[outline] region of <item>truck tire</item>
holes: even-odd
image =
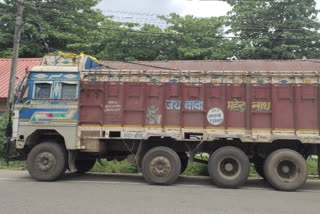
[[[223,188],[237,188],[244,184],[247,180],[249,175],[250,167],[250,163],[248,158],[246,154],[241,150],[235,147],[230,146],[226,146],[218,149],[210,157],[208,163],[208,171],[210,176],[212,180],[218,187]]]
[[[275,188],[282,191],[294,191],[304,184],[306,180],[308,175],[308,171],[306,162],[302,155],[295,151],[290,149],[281,149],[271,153],[266,160],[264,166],[264,171],[267,181]]]
[[[181,170],[180,174],[181,174],[186,170],[188,163],[188,157],[186,153],[184,152],[179,152],[178,155],[180,159],[181,163]]]
[[[94,166],[96,162],[96,159],[80,159],[75,161],[75,165],[77,169],[77,172],[76,173],[82,174],[87,172],[91,170]]]
[[[181,162],[179,157],[177,153],[169,148],[160,146],[150,149],[144,156],[142,160],[142,168],[141,166],[142,173],[146,181],[151,184],[155,184],[170,185],[174,183],[180,175],[181,169]]]
[[[27,169],[32,177],[39,181],[52,181],[56,180],[61,177],[66,170],[67,166],[67,155],[66,151],[63,147],[56,143],[48,142],[44,142],[46,143],[41,143],[32,148],[31,152],[28,154],[27,161]]]

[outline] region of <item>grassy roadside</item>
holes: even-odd
[[[120,173],[138,173],[138,170],[135,164],[128,163],[127,160],[119,161],[110,161],[102,160],[103,165],[96,163],[91,172],[97,172]],[[183,175],[192,176],[208,176],[207,165],[203,164],[195,162],[193,163],[188,165],[188,166]],[[24,161],[14,161],[10,162],[9,166],[6,166],[6,164],[3,159],[2,161],[0,158],[0,169],[21,170],[25,170],[26,166]],[[309,174],[313,176],[317,175],[317,159],[318,158],[314,157],[308,159],[307,162]],[[250,177],[256,177],[258,176],[254,169],[254,168],[251,164],[250,173]]]

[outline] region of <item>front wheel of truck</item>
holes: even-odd
[[[45,142],[37,145],[33,147],[27,158],[27,169],[32,177],[40,181],[53,181],[59,179],[63,175],[66,170],[67,166],[67,154],[65,149],[60,145],[56,143],[49,142]]]

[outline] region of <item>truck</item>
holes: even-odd
[[[33,67],[18,85],[12,100],[12,137],[8,147],[19,154],[19,159],[26,160],[27,169],[33,178],[40,181],[53,181],[59,179],[67,169],[73,172],[84,173],[89,171],[99,159],[127,160],[131,163],[135,163],[146,181],[151,184],[170,185],[176,181],[189,163],[196,161],[207,164],[210,178],[215,185],[222,188],[239,188],[247,181],[251,163],[255,168],[258,174],[264,178],[276,189],[284,191],[293,191],[305,184],[308,174],[307,157],[320,154],[320,98],[319,76],[320,64],[312,61],[269,61],[264,65],[255,60],[254,66],[245,66],[245,62],[241,62],[242,70],[235,66],[238,61],[212,61],[213,65],[206,70],[130,70],[118,70],[103,66],[94,58],[84,54],[77,55],[73,54],[56,53],[44,56],[39,66]],[[210,156],[207,161],[196,158],[196,154],[205,153]],[[228,69],[222,65],[228,63]]]

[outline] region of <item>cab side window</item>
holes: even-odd
[[[49,83],[36,83],[35,86],[35,93],[34,98],[39,99],[50,98],[52,85]]]
[[[64,99],[73,99],[77,98],[77,84],[69,83],[62,83],[62,87],[61,98]]]

